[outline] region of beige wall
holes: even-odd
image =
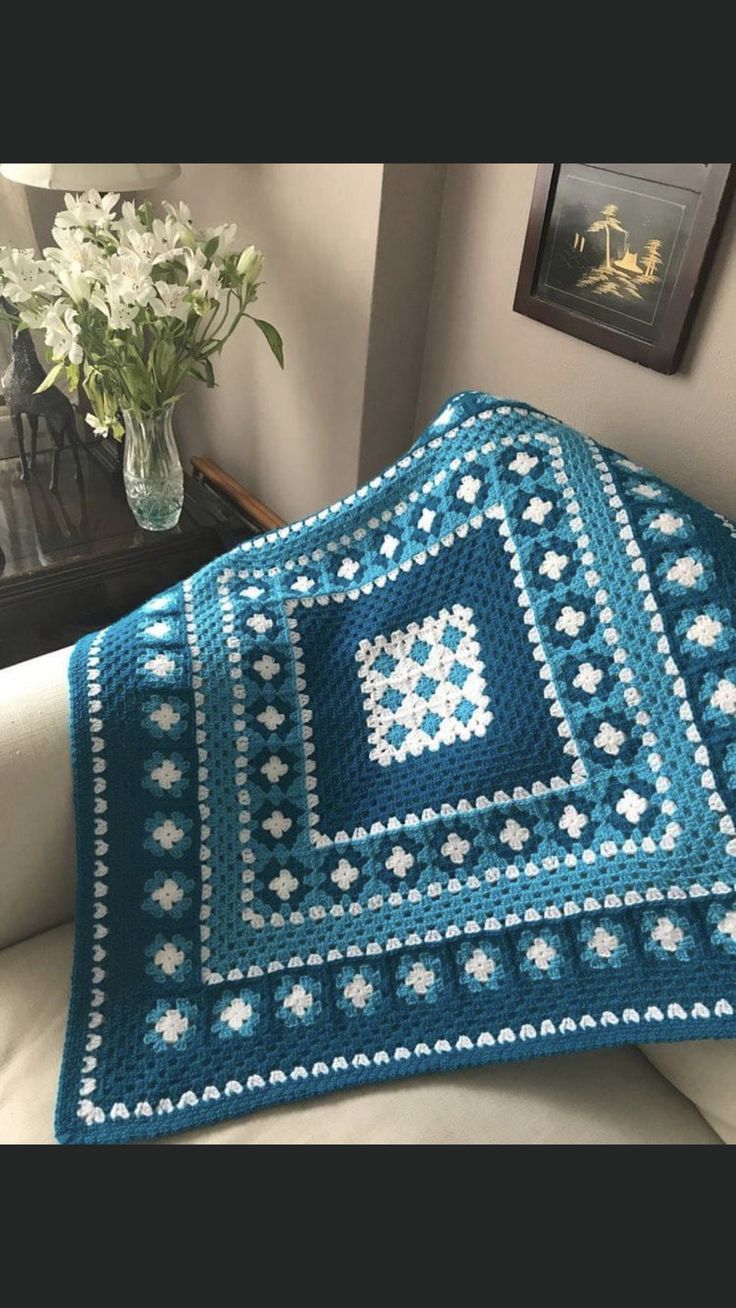
[[[381,164],[183,164],[181,177],[163,193],[171,200],[185,199],[198,226],[236,221],[243,244],[254,243],[266,254],[264,285],[255,312],[276,324],[285,341],[286,370],[282,373],[257,329],[243,322],[215,362],[217,389],[193,385],[177,406],[176,428],[183,454],[208,453],[286,518],[295,518],[351,491],[357,483],[364,387],[382,180]]]
[[[461,389],[478,389],[526,400],[628,454],[702,501],[731,517],[736,517],[736,205],[729,216],[680,371],[672,376],[661,375],[511,311],[536,168],[533,164],[448,164],[440,239],[416,430],[424,426],[446,395]]]

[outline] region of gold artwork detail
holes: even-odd
[[[585,234],[576,232],[573,239],[573,248],[581,254],[586,244],[586,235],[605,233],[605,256],[602,262],[579,279],[576,285],[597,294],[623,299],[629,298],[641,300],[643,296],[638,288],[661,281],[656,272],[662,263],[662,240],[654,238],[647,241],[640,253],[631,250],[629,244],[630,233],[624,228],[619,219],[619,207],[614,204],[608,204],[601,210],[600,217],[587,228]]]

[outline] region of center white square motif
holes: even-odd
[[[439,614],[370,641],[362,639],[355,655],[362,684],[363,700],[369,731],[370,759],[385,766],[455,742],[483,736],[492,720],[476,635],[472,609],[455,604],[450,611],[441,608]]]

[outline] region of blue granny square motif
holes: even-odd
[[[736,1035],[736,528],[621,456],[524,404],[469,391],[453,397],[406,455],[367,486],[307,519],[245,543],[121,621],[78,643],[69,666],[79,877],[74,979],[55,1122],[61,1142],[117,1143],[182,1130],[320,1093],[428,1071],[616,1044]]]

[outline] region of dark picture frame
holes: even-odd
[[[734,164],[553,164],[538,165],[513,310],[660,372],[674,373],[680,363],[722,226],[734,180]]]

